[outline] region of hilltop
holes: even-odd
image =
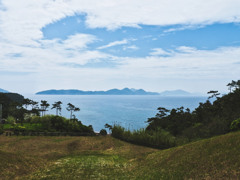
[[[0,177],[4,179],[80,179],[118,179],[237,179],[240,175],[240,131],[203,140],[198,141],[181,146],[164,150],[159,150],[130,144],[116,139],[109,136],[85,137],[10,137],[0,136]]]

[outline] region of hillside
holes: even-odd
[[[158,150],[140,146],[133,145],[113,138],[109,136],[105,137],[10,137],[0,136],[0,178],[5,179],[80,179],[118,179],[211,179],[235,179],[240,176],[240,132],[237,132],[195,142],[182,146],[165,150]]]

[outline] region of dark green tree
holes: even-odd
[[[46,111],[47,111],[47,109],[50,105],[47,101],[43,100],[41,100],[41,105],[40,103],[41,108],[40,111],[42,112],[42,116],[44,116]]]
[[[74,106],[74,105],[70,103],[66,104],[69,106],[66,108],[69,112],[70,110],[70,120],[74,119],[73,118],[73,112],[80,111],[80,108]]]
[[[50,109],[56,109],[56,114],[58,117],[58,113],[62,113],[61,112],[62,107],[61,106],[62,102],[60,101],[55,102],[53,105],[52,103],[52,108]]]
[[[29,105],[31,105],[32,100],[31,100],[27,98],[25,99],[24,99],[22,104],[25,108],[27,110]]]
[[[221,94],[217,92],[219,91],[212,90],[207,93],[210,94],[209,98],[207,99],[214,98],[212,97],[219,98],[217,97]]]

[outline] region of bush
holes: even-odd
[[[92,126],[86,126],[81,123],[81,121],[72,121],[61,116],[50,115],[46,115],[41,117],[37,116],[33,116],[30,121],[31,125],[28,126],[27,129],[31,128],[32,131],[37,131],[56,132],[69,132],[77,134],[81,133],[85,133],[89,134],[94,135],[94,132]]]
[[[230,129],[233,131],[235,131],[240,130],[240,118],[235,120],[231,123]]]
[[[12,116],[8,116],[8,118],[6,120],[7,123],[10,124],[14,124],[16,122],[14,117]]]
[[[114,125],[112,129],[112,136],[119,139],[136,144],[141,145],[158,148],[163,149],[175,146],[176,144],[176,138],[169,132],[160,128],[159,128],[154,131],[149,131],[145,129],[135,130],[134,131],[126,130],[122,127],[118,125]]]
[[[107,135],[107,131],[105,129],[101,129],[100,131],[100,135],[106,136]]]

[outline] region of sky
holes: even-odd
[[[39,91],[50,89],[106,90],[114,88],[122,89],[126,87],[138,89],[142,88],[148,91],[160,92],[170,90],[182,89],[191,92],[197,92],[205,94],[210,90],[218,90],[223,93],[228,91],[226,85],[233,80],[240,80],[240,0],[234,0],[137,0],[27,0],[0,0],[0,88],[13,92],[24,93],[35,93]]]

